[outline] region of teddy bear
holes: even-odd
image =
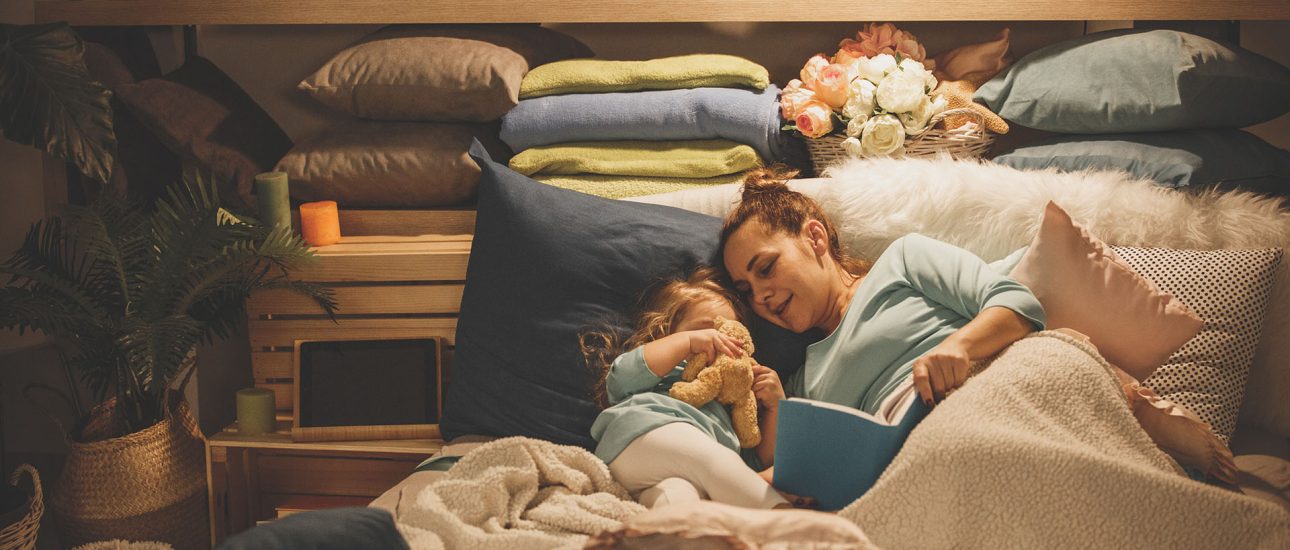
[[[736,358],[721,354],[711,363],[705,353],[692,354],[687,360],[682,376],[682,381],[675,383],[670,390],[670,396],[698,408],[713,400],[731,407],[730,413],[734,429],[742,448],[755,447],[762,440],[758,423],[757,403],[752,389],[754,360],[752,356],[754,348],[749,330],[740,322],[717,316],[714,321],[714,327],[717,331],[743,342],[744,355]]]

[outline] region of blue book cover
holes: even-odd
[[[815,497],[821,510],[839,510],[860,497],[874,484],[899,451],[908,435],[930,409],[910,388],[898,392],[881,407],[878,415],[871,415],[857,409],[809,399],[792,398],[780,402],[774,464],[774,487],[796,495]]]

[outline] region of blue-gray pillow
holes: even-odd
[[[1150,179],[1164,186],[1175,187],[1219,184],[1262,191],[1290,191],[1290,152],[1274,147],[1258,137],[1239,130],[1192,130],[1173,132],[1054,137],[1037,142],[996,157],[995,162],[1023,170],[1055,168],[1061,171],[1102,170],[1120,170],[1140,178]]]
[[[317,510],[294,514],[282,519],[260,525],[229,538],[218,546],[217,550],[405,550],[409,547],[396,528],[393,518],[389,511],[379,508],[357,507]]]
[[[580,333],[601,328],[628,335],[643,290],[663,278],[682,275],[701,263],[716,265],[721,219],[665,206],[610,200],[544,185],[492,161],[477,141],[470,153],[481,169],[475,230],[456,335],[456,346],[440,429],[448,439],[468,434],[503,436],[520,435],[591,448],[590,427],[599,411],[592,399],[597,375],[587,368],[577,340]],[[751,326],[761,362],[786,374],[801,365],[808,337],[796,336],[754,319]]]
[[[1045,47],[1022,58],[1008,70],[980,87],[973,97],[1010,122],[1045,131],[1086,134],[1144,132],[1201,128],[1242,128],[1276,118],[1290,110],[1290,69],[1255,53],[1187,33],[1169,30],[1120,30],[1091,34]]]

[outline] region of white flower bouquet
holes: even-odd
[[[781,113],[786,122],[785,129],[796,131],[807,139],[814,157],[817,147],[839,147],[851,156],[904,156],[908,140],[924,136],[947,108],[947,100],[933,93],[938,84],[930,69],[934,64],[913,35],[889,23],[869,24],[853,39],[842,40],[838,52],[830,58],[822,54],[812,57],[801,70],[800,79],[794,79],[785,86],[781,96]],[[978,126],[969,126],[966,130],[981,133]],[[822,138],[826,146],[811,143]]]

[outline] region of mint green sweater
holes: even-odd
[[[912,374],[912,363],[988,307],[1010,308],[1042,330],[1046,321],[1043,308],[1027,287],[1002,274],[969,251],[916,233],[895,240],[874,263],[869,273],[862,279],[838,327],[830,335],[808,347],[804,366],[785,383],[788,395],[825,401],[874,413],[883,399]]]
[[[601,412],[591,427],[591,435],[598,443],[594,453],[606,463],[611,462],[636,438],[658,427],[675,422],[685,422],[701,430],[720,444],[737,452],[741,452],[729,414],[724,406],[714,401],[697,408],[669,396],[668,392],[673,384],[680,381],[684,366],[684,361],[662,378],[649,370],[644,359],[643,347],[638,347],[619,356],[613,363],[606,382],[606,393],[612,406]],[[751,467],[758,467],[754,462],[749,462],[754,453],[742,453]]]

